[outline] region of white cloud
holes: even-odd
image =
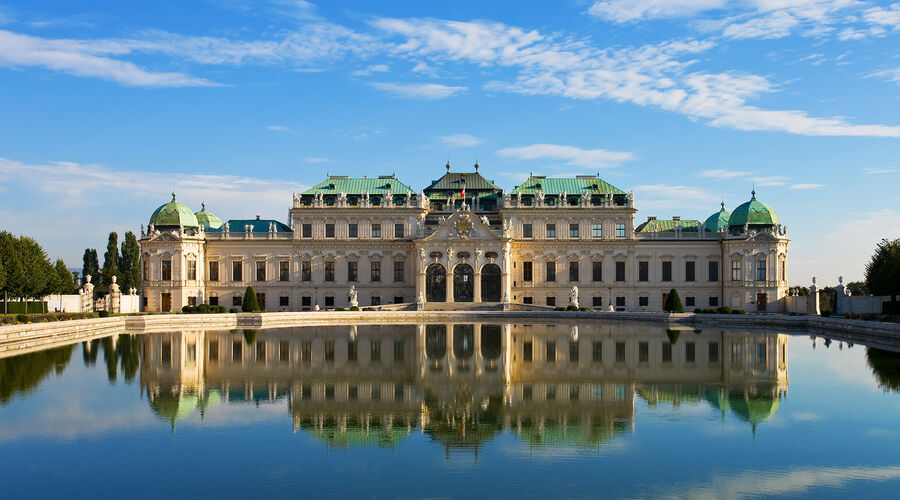
[[[864,171],[867,174],[885,174],[896,173],[900,172],[900,168],[887,167],[885,168],[865,168]]]
[[[369,85],[375,88],[393,95],[396,97],[427,100],[441,99],[455,96],[466,91],[468,87],[462,86],[449,86],[441,84],[429,83],[403,83],[381,82],[374,82]]]
[[[750,172],[740,171],[736,171],[721,169],[702,170],[698,175],[701,177],[717,179],[730,179],[738,177],[744,177],[750,175]]]
[[[289,133],[293,132],[293,130],[285,126],[279,125],[270,125],[266,127],[267,130],[276,132]]]
[[[753,183],[757,186],[782,186],[787,184],[788,177],[784,176],[768,176],[766,177],[757,177],[753,178]]]
[[[900,30],[900,2],[891,4],[889,8],[877,7],[871,8],[865,11],[864,16],[865,20],[872,24],[880,25],[893,30]]]
[[[725,37],[737,39],[762,38],[767,39],[781,38],[789,35],[792,29],[800,23],[795,17],[788,13],[783,11],[777,11],[769,15],[754,18],[742,23],[735,23],[728,26],[722,31]]]
[[[802,183],[796,184],[791,185],[789,189],[794,190],[808,190],[819,189],[825,186],[824,184],[808,183]]]
[[[652,210],[665,209],[669,210],[682,209],[695,209],[712,211],[716,206],[719,197],[701,188],[692,186],[659,184],[634,186],[634,192],[641,198],[639,205],[642,210]]]
[[[634,159],[635,155],[630,152],[622,152],[599,149],[586,150],[577,147],[548,144],[534,144],[529,146],[511,147],[498,150],[495,154],[501,157],[523,160],[533,160],[540,159],[561,160],[567,165],[593,169],[613,167]]]
[[[688,16],[713,9],[720,9],[726,6],[727,0],[602,0],[596,2],[589,8],[588,13],[608,20],[620,23],[647,19]]]
[[[374,73],[385,73],[390,71],[389,66],[385,64],[378,64],[370,66],[366,68],[354,71],[350,74],[353,76],[368,76]]]
[[[889,81],[900,83],[900,67],[892,68],[871,73],[866,77],[876,77],[885,79]]]
[[[131,86],[150,87],[206,87],[220,85],[215,82],[181,73],[171,72],[153,72],[142,69],[132,63],[98,55],[97,52],[117,52],[113,47],[101,49],[77,40],[55,39],[47,39],[0,30],[0,66],[19,68],[24,67],[40,67],[81,77],[91,77],[104,79]]]
[[[308,157],[304,159],[305,162],[310,163],[316,164],[321,163],[326,163],[330,161],[329,159],[321,157]]]
[[[445,145],[458,148],[471,147],[483,144],[486,140],[467,134],[453,134],[455,135],[439,136],[435,136],[439,141]]]

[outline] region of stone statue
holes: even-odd
[[[539,190],[536,195],[535,198],[536,202],[536,206],[543,206],[544,200],[544,194],[542,190]]]
[[[406,194],[405,204],[408,208],[411,204],[412,195],[411,191],[408,190]]]
[[[420,246],[419,251],[419,255],[420,259],[423,264],[423,267],[426,260],[426,253],[424,248]]]
[[[748,224],[744,224],[742,229],[743,233],[743,234],[747,234],[749,231],[749,226]]]
[[[393,207],[394,205],[393,199],[393,195],[390,188],[389,187],[384,196],[384,201],[383,205],[387,207]]]
[[[614,202],[613,195],[612,193],[607,193],[605,196],[605,204],[608,208],[609,207],[613,206]]]
[[[484,224],[490,226],[490,224],[489,220],[486,216],[482,215],[480,221]]]
[[[516,194],[516,202],[517,206],[521,206],[522,200],[522,195],[521,191]]]
[[[347,203],[347,196],[345,192],[342,191],[338,193],[337,204],[339,206],[345,206]]]
[[[358,293],[356,288],[354,284],[350,287],[349,294],[349,307],[358,307],[358,303],[357,299]]]
[[[294,192],[292,196],[293,196],[293,204],[295,207],[299,207],[300,203],[300,196],[298,193]]]
[[[579,307],[579,291],[577,286],[573,286],[570,292],[570,298],[569,305],[577,307]]]
[[[367,191],[365,191],[363,195],[363,205],[366,207],[368,207],[369,203],[369,192]]]
[[[155,225],[151,223],[149,226],[148,231],[148,233],[152,235],[154,232],[155,234]]]
[[[812,277],[812,283],[814,287],[815,285],[817,280],[815,276]]]
[[[839,276],[839,284],[842,285],[843,285],[843,277],[841,276]]]
[[[591,194],[589,191],[585,190],[584,192],[583,190],[581,197],[581,201],[583,206],[586,207],[590,205],[591,198]]]
[[[503,207],[509,207],[511,199],[511,197],[509,193],[508,192],[504,192],[502,198]]]
[[[509,233],[511,229],[511,223],[509,219],[505,218],[503,220],[503,229],[504,233]]]
[[[144,234],[144,226],[142,223],[140,227],[141,232],[141,236],[144,236],[145,232]]]
[[[558,203],[559,207],[564,207],[568,205],[567,197],[567,193],[564,189],[560,194],[558,199]]]
[[[438,221],[439,226],[440,226],[444,225],[447,221],[446,217],[444,216],[439,216]]]

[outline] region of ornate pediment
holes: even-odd
[[[494,232],[486,221],[470,211],[460,211],[452,214],[446,218],[442,218],[439,226],[435,232],[424,239],[429,241],[438,240],[490,240],[495,241],[500,239]]]
[[[164,232],[161,232],[151,237],[149,241],[180,241],[181,238],[177,237],[174,231],[168,231]]]
[[[757,242],[776,242],[780,240],[775,236],[769,232],[759,232],[749,237],[746,241]]]

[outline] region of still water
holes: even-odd
[[[0,360],[0,497],[232,497],[254,495],[304,497],[568,497],[804,497],[893,496],[900,485],[900,360],[895,352],[805,335],[713,330],[666,330],[653,326],[609,325],[440,324],[432,325],[282,328],[269,330],[186,331],[117,336]]]

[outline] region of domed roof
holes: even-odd
[[[708,217],[704,223],[705,230],[709,232],[719,232],[728,227],[731,214],[725,208],[724,200],[721,205],[720,211],[714,213]]]
[[[212,229],[219,229],[224,223],[221,219],[214,214],[205,210],[205,203],[201,203],[201,210],[195,214],[199,225],[203,226],[205,230]]]
[[[729,220],[729,227],[741,227],[745,225],[754,226],[771,226],[778,225],[779,221],[776,213],[770,206],[756,199],[754,190],[750,201],[744,203],[737,207],[732,213]]]
[[[199,226],[198,220],[193,211],[188,207],[180,203],[176,202],[176,196],[174,192],[172,194],[172,201],[161,206],[155,210],[150,219],[150,223],[158,227],[163,226],[174,226],[195,227]]]

